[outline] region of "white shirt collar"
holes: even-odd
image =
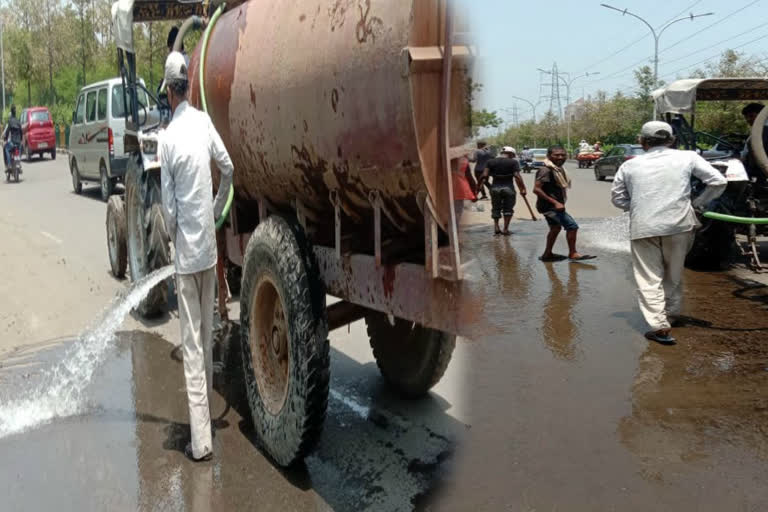
[[[188,102],[189,101],[185,100],[179,104],[176,109],[173,115],[174,120],[181,116],[188,106]]]

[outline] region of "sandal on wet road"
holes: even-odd
[[[658,331],[650,331],[645,333],[645,337],[649,340],[654,341],[660,344],[665,345],[675,345],[677,340],[668,333],[670,332]]]

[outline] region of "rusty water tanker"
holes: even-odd
[[[372,231],[373,203],[380,198],[383,232],[397,238],[413,239],[414,245],[423,244],[425,198],[429,200],[438,226],[447,231],[452,221],[447,174],[447,149],[463,144],[466,134],[464,57],[469,57],[465,45],[454,50],[449,99],[444,102],[441,66],[444,55],[439,44],[445,29],[445,3],[435,0],[357,0],[282,2],[251,0],[226,11],[211,29],[205,65],[204,82],[209,114],[227,146],[235,166],[235,192],[238,202],[264,199],[280,210],[301,208],[317,241],[332,238],[335,200],[345,216],[346,234]],[[190,100],[200,107],[199,44],[190,61]],[[440,130],[445,128],[445,140],[441,141]]]

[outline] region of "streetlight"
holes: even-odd
[[[645,19],[631,12],[627,9],[621,9],[602,3],[601,6],[622,13],[622,15],[629,15],[643,22],[650,30],[654,38],[654,88],[658,82],[658,56],[659,38],[665,30],[675,23],[690,19],[691,21],[696,18],[713,15],[713,12],[695,15],[691,13],[687,16],[676,19],[669,22],[662,26],[658,33],[656,31]]]
[[[570,93],[573,82],[580,78],[587,77],[600,74],[600,72],[587,72],[567,80],[560,75],[569,75],[569,73],[559,73],[558,71],[557,77],[566,87],[566,110],[570,103]],[[569,152],[571,148],[570,134],[571,124],[571,116],[566,113],[567,121],[567,143]],[[547,74],[551,74],[554,72],[538,68],[536,68],[540,71]]]
[[[541,100],[535,104],[534,104],[530,101],[524,98],[511,95],[510,97],[524,102],[528,104],[531,108],[533,113],[533,117],[534,125],[536,124],[536,107],[540,104],[542,100]],[[533,136],[534,138],[533,145],[535,148],[536,144],[535,135],[535,125],[534,128],[534,132]]]

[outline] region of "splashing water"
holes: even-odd
[[[582,223],[579,233],[579,243],[580,245],[598,249],[603,252],[622,254],[627,254],[630,252],[629,229],[629,214],[622,215],[608,218],[593,222],[586,222]]]
[[[123,321],[125,316],[143,300],[154,286],[173,275],[175,270],[172,264],[155,271],[137,282],[129,289],[118,294],[106,309],[99,321],[79,335],[73,345],[68,348],[60,362],[42,373],[42,383],[26,392],[27,396],[0,404],[0,438],[17,433],[48,422],[56,418],[71,416],[81,412],[84,401],[84,393],[95,371],[103,361],[108,349],[115,339],[115,333]]]

